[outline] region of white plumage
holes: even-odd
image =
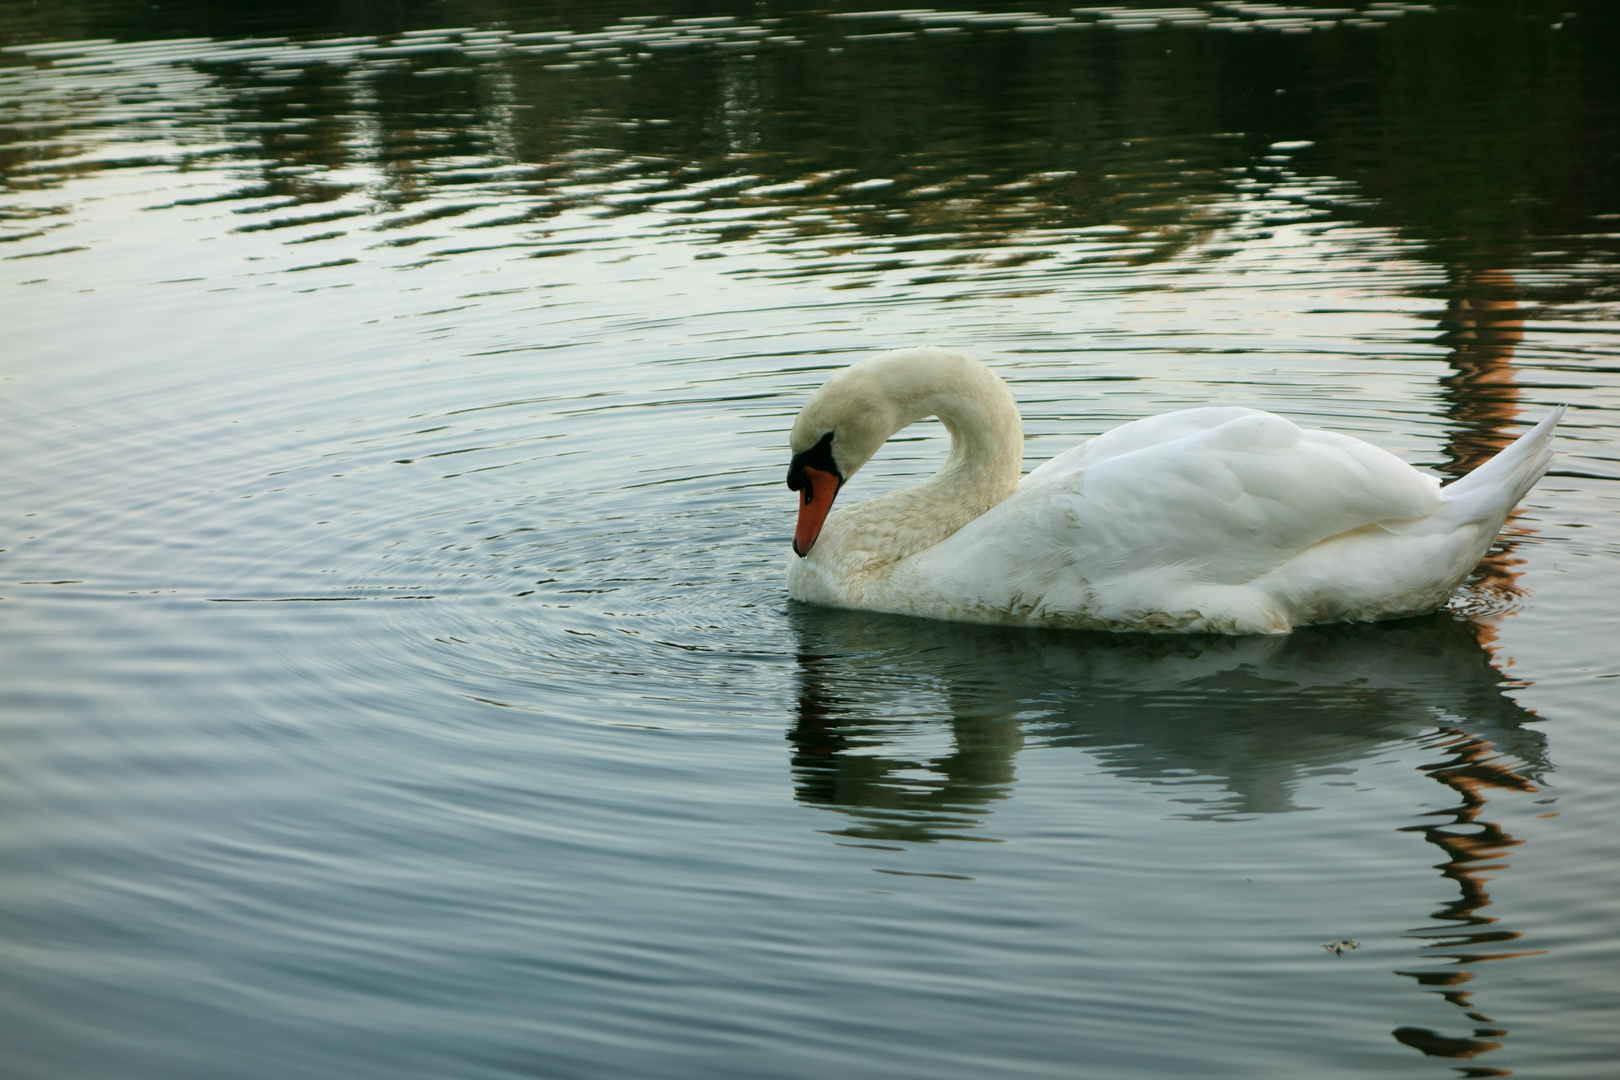
[[[1303,624],[1398,617],[1436,610],[1480,561],[1509,512],[1551,464],[1550,440],[1562,407],[1482,467],[1446,487],[1387,452],[1352,437],[1298,427],[1280,416],[1239,407],[1197,408],[1136,421],[1075,446],[1020,479],[1022,432],[1016,403],[1004,383],[975,359],[936,347],[882,353],[834,374],[801,410],[790,439],[799,477],[838,476],[811,508],[808,485],[799,528],[807,555],[789,563],[789,595],[815,603],[952,620],[1125,630],[1279,633]],[[928,416],[939,416],[952,435],[952,453],[938,474],[914,488],[836,510],[816,529],[836,493],[892,434]]]

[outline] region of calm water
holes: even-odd
[[[1620,593],[1620,34],[1609,4],[1369,5],[820,12],[771,3],[321,5],[0,3],[0,1076],[24,1078],[1188,1077],[1609,1077],[1620,1052],[1620,726],[1615,618]],[[1120,422],[1187,404],[1250,404],[1361,436],[1447,476],[1463,472],[1560,401],[1572,404],[1554,467],[1450,610],[1425,619],[1247,640],[1013,632],[801,608],[783,596],[794,499],[783,485],[790,418],[827,371],[878,349],[927,340],[973,351],[1009,379],[1025,410],[1030,465]],[[858,484],[872,494],[927,474],[944,454],[932,424],[895,443]]]

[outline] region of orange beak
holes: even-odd
[[[793,546],[795,553],[801,557],[807,556],[817,539],[832,506],[841,482],[836,473],[809,466],[803,466],[804,481],[800,490],[801,499]]]

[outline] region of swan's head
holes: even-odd
[[[786,485],[801,495],[793,548],[800,557],[807,556],[819,535],[839,490],[886,440],[892,429],[885,426],[879,413],[892,412],[861,377],[857,365],[837,373],[814,394],[801,411],[790,434],[791,461]]]
[[[844,479],[830,451],[835,434],[829,430],[812,448],[794,453],[790,466],[787,481],[789,488],[800,493],[800,506],[793,544],[794,553],[805,558],[817,538]]]
[[[870,357],[833,374],[809,399],[797,417],[790,436],[791,463],[786,484],[801,496],[793,549],[801,558],[809,554],[841,487],[900,429],[934,411],[928,406],[919,407],[919,400],[950,376],[961,377],[955,368],[987,370],[966,355],[939,348],[926,347],[897,350]]]

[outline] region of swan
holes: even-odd
[[[1437,610],[1481,559],[1514,506],[1550,466],[1552,433],[1565,408],[1561,406],[1484,465],[1447,486],[1372,444],[1337,433],[1300,428],[1285,418],[1245,407],[1200,407],[1138,420],[1079,444],[1021,477],[1023,440],[1020,412],[1010,388],[985,365],[963,353],[934,346],[881,352],[835,373],[809,398],[792,425],[788,485],[800,497],[788,576],[789,596],[809,603],[957,621],[1130,631],[1280,634],[1302,625],[1403,617]],[[925,417],[939,417],[952,438],[948,460],[934,476],[911,488],[830,511],[842,488],[892,435]]]

